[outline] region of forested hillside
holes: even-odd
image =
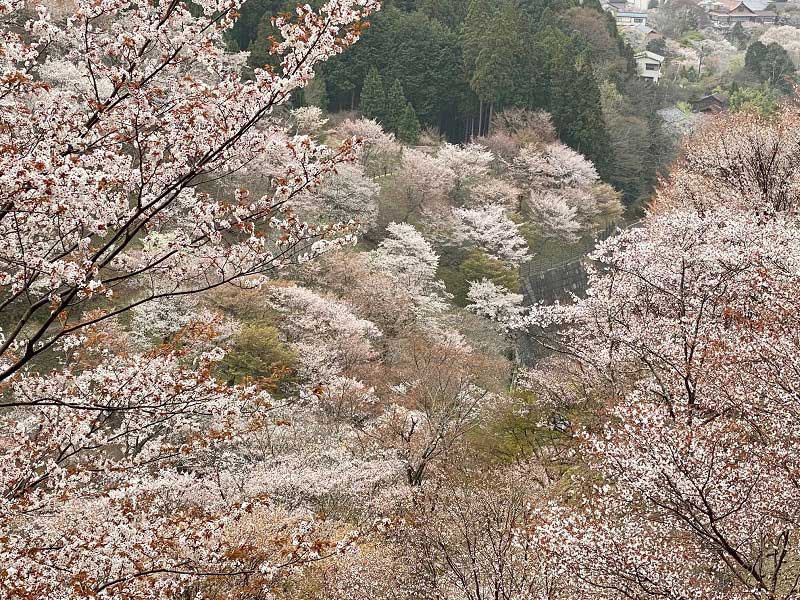
[[[415,1],[390,0],[373,20],[357,47],[320,67],[319,80],[305,100],[331,111],[361,109],[367,116],[382,120],[386,116],[372,108],[376,95],[387,95],[393,111],[402,112],[409,103],[423,127],[433,128],[451,142],[465,142],[491,132],[492,114],[514,107],[549,111],[560,139],[595,163],[603,179],[623,192],[627,204],[648,196],[659,173],[674,156],[670,141],[663,133],[656,112],[661,107],[657,90],[638,79],[632,51],[618,34],[614,19],[595,2],[581,3],[576,0],[425,0]],[[250,51],[249,65],[260,66],[269,63],[267,36],[273,32],[269,21],[274,13],[293,8],[294,0],[256,0],[243,6],[243,15],[230,35],[237,48]],[[398,134],[397,123],[390,123],[389,129]]]
[[[569,2],[334,0],[292,7],[269,1],[58,0],[43,6],[0,0],[0,546],[0,600],[797,600],[800,588],[800,110],[783,50],[759,42],[736,77],[765,85],[739,104],[706,96],[676,148],[655,112],[682,83],[645,81],[631,51],[608,11]],[[700,14],[678,3],[672,19]],[[764,107],[772,86],[786,87]]]

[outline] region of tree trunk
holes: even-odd
[[[494,104],[493,101],[490,105],[489,110],[489,114],[487,122],[487,137],[491,132],[491,126],[493,115],[493,110]]]
[[[482,100],[480,101],[479,110],[478,136],[479,137],[483,135],[483,119],[484,105]]]

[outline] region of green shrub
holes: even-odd
[[[445,284],[449,293],[453,294],[455,304],[459,306],[465,306],[467,302],[467,294],[470,282],[479,281],[487,279],[514,292],[518,292],[520,288],[518,270],[510,267],[478,250],[471,250],[457,267],[441,266],[437,275]]]
[[[278,330],[269,323],[258,322],[244,325],[234,341],[233,347],[220,363],[218,370],[218,375],[231,383],[251,382],[264,385],[279,393],[286,390],[287,386],[294,380],[294,367],[296,363],[296,356],[280,339]]]

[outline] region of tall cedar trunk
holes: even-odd
[[[483,119],[484,105],[482,100],[480,100],[479,113],[478,133],[478,137],[482,136],[483,132]]]
[[[488,136],[491,132],[491,126],[493,115],[493,110],[494,104],[493,101],[490,105],[489,110],[489,114],[487,122],[487,131],[486,135]]]

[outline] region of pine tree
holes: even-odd
[[[495,3],[487,0],[471,0],[469,4],[461,35],[462,45],[462,55],[466,72],[471,74],[475,69],[476,61],[487,40],[487,25],[490,21],[496,9]]]
[[[396,133],[399,129],[400,124],[405,110],[408,103],[407,101],[400,81],[396,79],[389,90],[386,99],[385,119],[384,124],[386,129]]]
[[[610,142],[603,117],[600,90],[594,75],[588,53],[584,52],[576,56],[574,42],[560,30],[552,29],[542,41],[547,41],[547,46],[541,46],[549,51],[547,64],[549,85],[548,108],[560,138],[568,145],[586,156],[595,163],[602,176],[608,176],[608,170],[611,165]]]
[[[480,100],[479,135],[483,135],[487,130],[495,104],[513,101],[524,55],[523,30],[520,26],[520,8],[515,0],[505,0],[489,23],[483,24],[486,35],[485,39],[475,61],[470,86]],[[484,115],[484,105],[489,106],[489,115]]]
[[[399,139],[411,145],[417,144],[420,138],[421,128],[417,115],[412,105],[409,102],[402,113],[397,129],[397,134]]]
[[[760,81],[780,88],[785,92],[790,92],[793,86],[792,81],[796,70],[788,54],[784,48],[774,42],[766,45],[758,41],[748,47],[745,58],[745,68]]]
[[[726,36],[728,40],[739,48],[740,50],[745,48],[749,39],[749,34],[745,31],[741,22],[737,22],[729,31]]]
[[[756,41],[747,48],[745,59],[745,68],[756,75],[760,75],[762,65],[765,61],[768,53],[766,45],[759,41]]]
[[[360,109],[362,114],[366,117],[377,120],[384,124],[386,117],[386,93],[384,87],[383,81],[377,69],[373,66],[367,73],[362,89],[360,101]]]

